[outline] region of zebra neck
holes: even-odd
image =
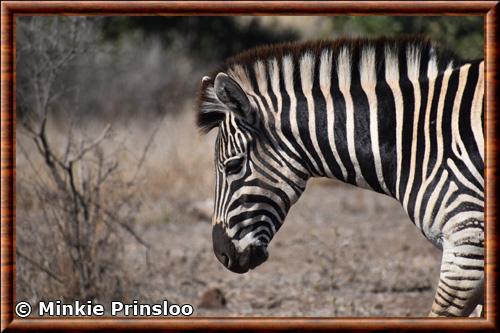
[[[431,78],[406,75],[391,81],[379,80],[372,86],[367,86],[354,76],[351,85],[345,89],[334,82],[326,89],[314,86],[308,94],[294,89],[295,95],[290,94],[290,101],[284,101],[282,111],[277,114],[284,135],[296,154],[289,154],[305,166],[311,176],[335,178],[345,182],[391,196],[399,200],[408,199],[408,190],[414,182],[424,181],[431,170],[435,169],[442,160],[438,155],[443,149],[443,144],[447,145],[452,132],[452,126],[443,124],[443,119],[460,119],[453,112],[471,112],[459,104],[468,105],[461,98],[480,101],[482,95],[471,93],[456,94],[457,98],[446,93],[449,86],[456,90],[460,78],[464,82],[470,64],[459,68],[446,70]],[[477,119],[476,123],[481,124],[481,107],[477,107],[474,113]],[[481,72],[478,64],[473,64],[474,73]],[[440,133],[446,137],[444,141],[435,137]],[[418,165],[422,165],[422,172],[414,173]],[[481,137],[481,131],[472,129],[471,132],[478,133],[477,137]],[[471,119],[471,114],[464,114],[463,119]]]
[[[350,88],[344,89],[332,86],[328,93],[314,88],[311,95],[297,94],[295,104],[292,100],[288,115],[281,116],[284,133],[295,148],[302,162],[307,168],[312,176],[334,178],[354,185],[390,195],[394,195],[396,162],[396,119],[394,111],[394,100],[390,88],[387,84],[380,84],[375,88],[364,88],[359,84],[353,84]]]

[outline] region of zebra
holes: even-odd
[[[462,61],[451,52],[438,47],[428,38],[359,38],[287,43],[260,47],[246,51],[227,60],[218,70],[202,79],[197,115],[197,125],[204,134],[218,127],[215,145],[215,197],[212,236],[215,256],[228,269],[237,273],[244,273],[267,261],[269,242],[282,225],[291,206],[300,198],[310,177],[333,178],[387,195],[398,200],[411,220],[427,239],[442,251],[440,276],[429,316],[468,316],[477,306],[484,303],[484,143],[483,125],[484,60]]]

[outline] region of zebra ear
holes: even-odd
[[[257,119],[257,113],[252,108],[249,100],[246,94],[237,82],[231,78],[226,74],[221,72],[216,77],[214,81],[214,87],[217,98],[230,110],[250,124],[255,124]]]

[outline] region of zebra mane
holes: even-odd
[[[279,61],[286,57],[292,60],[294,67],[298,65],[301,58],[308,56],[317,61],[325,51],[331,52],[334,64],[342,63],[346,55],[350,56],[348,60],[349,69],[346,74],[351,76],[351,69],[359,68],[364,60],[362,54],[369,50],[374,54],[374,67],[376,78],[389,66],[395,71],[401,70],[401,65],[416,68],[415,76],[422,75],[422,71],[426,71],[425,75],[436,75],[451,67],[457,67],[464,63],[456,55],[449,51],[437,48],[428,38],[418,37],[402,37],[398,38],[379,38],[375,39],[359,38],[345,38],[333,40],[323,40],[303,42],[293,42],[257,47],[243,52],[230,58],[221,66],[209,76],[203,78],[199,93],[197,125],[204,134],[218,126],[224,119],[227,109],[217,98],[213,87],[216,75],[220,72],[225,72],[244,87],[248,86],[250,90],[259,91],[255,85],[255,64],[263,64],[269,70],[268,63],[273,60]],[[338,77],[331,77],[333,79],[346,80],[339,68]],[[432,70],[428,68],[432,60]],[[337,75],[334,70],[332,75]]]

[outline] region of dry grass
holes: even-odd
[[[146,165],[149,185],[148,189],[155,195],[163,195],[166,191],[168,195],[179,196],[180,193],[187,200],[199,199],[211,192],[214,172],[213,155],[215,136],[215,131],[207,135],[201,135],[195,126],[195,117],[194,107],[190,106],[188,111],[184,112],[178,116],[167,116],[161,124]]]
[[[141,221],[146,222],[171,222],[175,221],[184,222],[188,220],[185,215],[192,212],[192,208],[200,204],[205,207],[205,215],[209,213],[211,206],[210,201],[213,195],[214,182],[213,149],[214,151],[215,132],[205,135],[201,135],[196,128],[194,118],[195,114],[194,107],[188,106],[186,111],[178,115],[168,116],[159,125],[156,137],[150,148],[147,159],[144,164],[144,208],[141,214]],[[130,133],[131,140],[135,143],[143,142],[144,137],[143,133],[148,131],[146,126]]]

